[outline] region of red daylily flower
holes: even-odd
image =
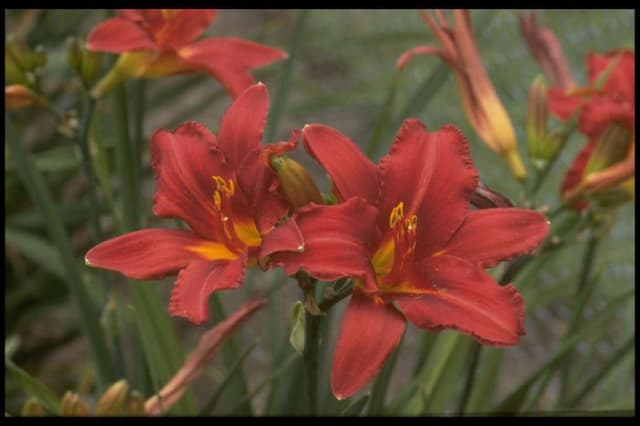
[[[204,32],[216,16],[216,10],[160,9],[125,9],[119,11],[118,16],[107,20],[97,25],[88,36],[87,45],[90,50],[122,54],[112,71],[100,81],[93,91],[94,97],[99,97],[123,80],[133,77],[141,78],[156,77],[188,72],[206,72],[221,83],[234,99],[254,81],[249,70],[267,65],[287,57],[286,51],[258,44],[248,40],[232,37],[211,37],[196,41],[197,37]]]
[[[157,187],[154,197],[153,213],[159,217],[179,218],[186,222],[192,230],[148,229],[132,232],[98,244],[87,253],[85,259],[89,266],[114,270],[134,279],[159,279],[179,272],[171,297],[169,311],[172,316],[181,316],[196,324],[206,321],[209,316],[207,300],[214,291],[237,288],[241,285],[246,266],[255,264],[257,254],[264,237],[279,219],[287,213],[289,207],[278,191],[278,182],[263,156],[261,141],[268,109],[268,93],[265,86],[260,83],[250,87],[234,101],[223,117],[217,137],[204,126],[195,122],[187,122],[173,132],[161,129],[153,135],[151,143],[152,166],[156,175]]]
[[[589,138],[588,142],[576,157],[564,178],[561,189],[565,202],[579,211],[587,207],[587,201],[578,198],[585,193],[595,193],[622,183],[632,188],[635,165],[634,149],[635,117],[635,87],[634,83],[635,55],[632,50],[620,50],[601,55],[589,52],[587,60],[589,87],[576,89],[568,91],[556,88],[549,91],[549,110],[560,120],[565,121],[580,108],[578,122],[579,130]],[[608,158],[596,158],[601,153],[612,149],[605,146],[598,148],[602,144],[608,145],[616,144],[618,151]],[[598,81],[606,72],[610,73],[601,88],[595,87]]]
[[[364,156],[353,142],[337,131],[324,125],[310,125],[303,129],[305,148],[327,171],[333,182],[335,195],[341,203],[333,206],[309,205],[298,210],[287,223],[275,229],[261,249],[260,257],[269,256],[271,264],[281,266],[290,275],[301,269],[318,279],[331,280],[346,276],[354,278],[355,286],[344,318],[334,354],[331,381],[333,392],[338,398],[349,397],[372,379],[401,338],[407,320],[419,327],[433,331],[451,327],[470,335],[482,343],[492,345],[515,345],[523,333],[524,304],[513,285],[500,286],[482,269],[533,250],[548,233],[548,222],[539,212],[515,208],[495,208],[469,211],[470,201],[478,182],[478,173],[472,163],[466,140],[460,131],[451,125],[430,133],[419,120],[409,119],[404,122],[388,154],[377,167]],[[288,240],[290,247],[301,241],[301,251],[287,251],[277,246]]]

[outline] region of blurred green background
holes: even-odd
[[[415,10],[313,10],[306,14],[281,119],[270,143],[287,139],[291,130],[309,123],[323,123],[338,129],[365,148],[378,131],[381,143],[376,159],[385,153],[403,119],[417,116],[432,130],[450,122],[461,128],[470,142],[473,159],[483,181],[519,204],[523,203],[523,189],[511,177],[503,161],[484,146],[465,119],[455,84],[436,57],[418,56],[403,71],[386,126],[378,126],[399,55],[413,46],[437,43],[422,19]],[[61,394],[68,388],[91,393],[93,380],[86,339],[81,334],[78,313],[68,297],[57,249],[47,235],[45,218],[34,206],[15,170],[5,142],[5,349],[10,342],[13,361]],[[535,281],[526,295],[534,294],[542,300],[526,313],[526,335],[518,347],[505,350],[500,378],[495,389],[495,402],[513,390],[514,386],[554,352],[564,332],[575,301],[573,295],[585,245],[579,242],[562,251],[535,273]],[[88,226],[86,186],[81,167],[81,157],[74,141],[57,131],[57,123],[46,112],[31,110],[11,117],[55,198],[70,234],[79,261],[93,243]],[[516,10],[474,10],[471,14],[482,58],[517,131],[521,156],[526,154],[524,128],[529,85],[541,71],[521,38]],[[42,10],[33,14],[33,23],[25,23],[25,10],[5,10],[6,32],[19,31],[30,46],[42,45],[49,56],[42,75],[43,90],[58,112],[77,110],[80,84],[67,67],[65,38],[72,36],[82,37],[109,12],[93,10]],[[187,119],[201,121],[215,132],[230,101],[217,82],[205,76],[177,76],[145,82],[145,141],[157,128],[173,128]],[[539,23],[553,29],[564,49],[578,83],[586,83],[586,52],[603,52],[622,47],[634,47],[634,13],[630,10],[538,11]],[[616,224],[598,255],[594,269],[601,272],[586,315],[634,286],[635,248],[634,202],[619,208]],[[258,321],[251,321],[234,340],[242,348],[259,339],[257,349],[246,359],[245,370],[251,387],[260,382],[276,363],[274,354],[288,332],[290,308],[300,295],[293,281],[287,281]],[[288,50],[300,10],[222,10],[206,34],[238,36]],[[602,332],[578,345],[572,361],[577,375],[588,375],[604,362],[626,337],[634,334],[634,300],[615,313]],[[583,403],[582,410],[634,410],[635,377],[634,350],[623,357]],[[387,396],[400,392],[412,378],[420,340],[425,333],[409,327]],[[558,190],[562,175],[583,143],[583,137],[574,133],[539,194],[538,204],[558,205]],[[172,221],[158,221],[150,215],[154,182],[150,171],[148,147],[143,147],[144,180],[140,197],[143,225],[176,226]],[[228,313],[246,298],[262,285],[284,279],[277,271],[253,276],[243,290],[219,295]],[[111,102],[100,102],[96,114],[105,117],[98,124],[104,147],[109,153],[117,137],[109,120],[114,114]],[[282,83],[284,64],[276,63],[253,74],[268,87],[273,101]],[[127,306],[127,285],[113,272],[106,277],[122,306],[119,321],[126,325],[134,313]],[[14,380],[5,380],[5,411],[15,415],[26,397]],[[186,347],[190,347],[201,331],[180,320],[173,320]],[[540,412],[551,409],[558,387],[553,380],[534,408]],[[204,393],[224,376],[224,365],[219,359],[199,391]],[[321,169],[300,151],[294,156],[311,170],[326,191],[326,179]],[[332,317],[325,358],[329,361],[343,305]],[[276,396],[260,394],[255,403],[257,413]],[[116,234],[106,205],[103,226],[111,237]],[[157,285],[164,304],[173,279],[168,279]],[[428,96],[424,92],[424,82],[435,73],[441,74]],[[135,102],[136,82],[127,82],[130,102]],[[127,352],[127,362],[132,365],[136,356]],[[111,182],[116,198],[119,190],[116,182]],[[114,169],[113,162],[106,162],[106,171]],[[97,289],[95,297],[105,297]]]

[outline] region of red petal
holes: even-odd
[[[139,22],[144,21],[144,17],[141,13],[141,9],[119,9],[117,14],[121,17],[134,22]]]
[[[561,188],[561,194],[564,194],[573,189],[582,182],[585,170],[597,143],[597,139],[591,139],[582,149],[576,157],[564,176]],[[571,206],[574,209],[579,211],[585,209],[589,203],[585,200],[582,200],[575,203]]]
[[[329,175],[334,186],[334,191],[340,201],[356,196],[364,197],[369,203],[376,205],[378,198],[378,175],[376,166],[367,158],[363,155],[358,146],[347,137],[333,128],[319,124],[305,126],[303,132],[305,149],[319,162]]]
[[[210,9],[182,9],[174,11],[159,29],[155,36],[158,43],[163,46],[169,46],[177,49],[193,41],[206,30],[215,17],[217,11]]]
[[[567,121],[572,114],[580,107],[582,100],[580,96],[567,96],[564,89],[550,89],[548,92],[548,108],[552,115],[562,121]]]
[[[203,261],[199,260],[192,262],[184,269],[180,271],[171,294],[169,306],[169,313],[173,316],[181,316],[196,324],[200,324],[208,320],[209,316],[208,300],[210,295],[216,291],[238,288],[242,283],[244,276],[247,259],[247,254],[245,251],[239,259],[228,261]]]
[[[222,151],[233,168],[237,169],[246,155],[257,149],[261,149],[263,132],[266,120],[269,104],[269,97],[266,85],[259,83],[246,89],[230,106],[223,117],[219,130],[217,144]]]
[[[601,73],[605,71],[613,60],[618,61],[611,72],[603,87],[603,91],[608,95],[618,98],[629,100],[633,102],[635,95],[634,83],[635,63],[635,55],[633,50],[617,50],[603,55],[596,54],[590,51],[587,58],[588,79],[594,85]]]
[[[634,124],[635,113],[633,104],[629,101],[609,97],[597,96],[584,105],[579,118],[579,127],[581,132],[592,138],[597,138],[606,127],[613,122],[617,122],[621,123],[628,128],[633,128]]]
[[[336,398],[343,399],[351,396],[377,375],[387,358],[400,341],[405,328],[405,318],[390,305],[375,303],[373,299],[357,288],[355,288],[343,320],[334,353],[331,376],[331,387]]]
[[[153,49],[157,49],[156,45],[147,32],[133,22],[127,19],[119,17],[115,17],[107,20],[97,25],[90,33],[87,39],[87,47],[91,50],[115,53],[119,53],[136,50]]]
[[[238,183],[243,192],[247,194],[252,203],[254,215],[254,220],[261,233],[267,233],[288,213],[289,207],[287,202],[278,189],[280,184],[275,173],[266,163],[270,151],[277,150],[288,150],[287,145],[281,144],[267,145],[264,150],[257,149],[245,156],[238,170]]]
[[[118,271],[131,278],[138,279],[159,279],[176,273],[190,262],[199,258],[197,254],[186,248],[204,243],[191,232],[168,229],[147,229],[129,233],[100,243],[86,253],[85,262],[90,266]]]
[[[224,233],[218,221],[212,220],[217,214],[214,209],[213,196],[216,187],[212,176],[220,176],[226,179],[230,178],[233,172],[221,151],[214,149],[215,137],[208,129],[196,122],[189,122],[182,125],[174,133],[160,129],[152,136],[151,147],[152,165],[157,179],[157,189],[154,195],[153,213],[160,217],[173,217],[183,219],[197,234],[205,239],[215,241],[225,241]]]
[[[329,281],[344,277],[353,277],[364,278],[366,287],[370,291],[376,291],[375,278],[370,261],[371,251],[379,236],[375,224],[377,210],[361,198],[355,197],[341,204],[330,206],[321,206],[312,203],[301,209],[285,224],[275,229],[263,242],[260,258],[270,255],[274,266],[282,266],[286,274],[291,275],[302,269],[318,279]],[[302,247],[295,247],[296,232],[302,233],[304,242]],[[296,248],[296,251],[284,251],[280,246]]]
[[[418,119],[407,119],[403,124],[389,152],[380,162],[380,210],[379,223],[380,229],[389,230],[389,216],[398,203],[403,202],[404,219],[408,219],[414,213],[417,217],[417,236],[416,255],[419,259],[423,253],[430,253],[443,246],[462,222],[469,208],[469,204],[478,182],[478,174],[471,159],[467,142],[462,133],[453,126],[446,126],[435,132],[429,133]]]
[[[445,255],[432,258],[425,270],[426,278],[413,295],[399,295],[394,299],[398,307],[416,326],[432,331],[438,331],[442,329],[453,328],[470,335],[483,344],[492,345],[516,345],[520,336],[524,334],[523,322],[524,318],[524,303],[519,293],[512,285],[498,286],[491,277],[479,267],[459,258]]]
[[[549,229],[549,223],[543,215],[535,211],[517,208],[492,208],[469,212],[462,225],[445,246],[443,253],[461,258],[485,268],[496,266],[499,261],[503,261],[529,252],[536,248],[545,238]]]
[[[246,69],[255,68],[265,66],[282,59],[286,59],[288,55],[285,51],[256,43],[248,40],[232,37],[212,37],[198,41],[181,50],[181,54],[187,59],[214,67],[216,62],[221,61],[231,61],[234,65]]]

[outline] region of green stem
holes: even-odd
[[[318,416],[318,379],[319,361],[318,356],[320,348],[319,330],[321,317],[312,314],[307,310],[305,310],[305,345],[303,359],[304,357],[305,375],[307,388],[309,415]]]
[[[458,416],[463,414],[471,393],[475,380],[478,365],[482,347],[479,343],[473,342],[471,349],[470,347],[469,364],[467,375],[462,393],[457,409]]]
[[[575,300],[577,301],[577,305],[569,323],[567,330],[565,334],[565,338],[572,335],[576,329],[582,318],[583,311],[587,304],[594,286],[588,286],[596,255],[598,246],[601,239],[591,233],[585,251],[580,276],[576,290]],[[558,401],[558,405],[562,405],[568,396],[569,386],[569,382],[571,375],[571,362],[568,360],[572,357],[570,352],[561,371],[560,388]]]
[[[334,305],[351,294],[353,289],[353,282],[349,279],[339,279],[335,284],[336,292],[331,296],[324,299],[318,306],[324,313]]]
[[[89,196],[89,206],[91,222],[94,235],[94,241],[101,241],[104,239],[99,220],[99,214],[97,210],[98,206],[98,199],[95,190],[97,185],[92,166],[91,158],[89,150],[89,129],[95,107],[95,100],[88,96],[83,96],[86,100],[86,107],[83,116],[80,130],[77,141],[81,151],[83,169],[87,183],[87,189]]]
[[[569,401],[567,405],[571,407],[574,407],[580,403],[598,384],[608,373],[612,369],[632,350],[635,345],[635,336],[631,335],[619,349],[606,363],[602,368],[587,381],[579,392],[573,397]]]
[[[120,185],[124,230],[129,231],[135,230],[139,225],[139,211],[138,202],[139,198],[138,183],[138,178],[136,174],[135,158],[130,140],[127,103],[127,98],[125,86],[121,84],[115,89],[114,106],[114,110],[116,111],[117,131],[116,161],[120,175]]]
[[[80,315],[80,323],[84,330],[84,334],[88,337],[90,346],[96,363],[99,383],[104,386],[116,379],[104,334],[99,322],[99,310],[90,297],[86,284],[77,264],[78,259],[73,250],[72,245],[57,207],[45,183],[44,179],[37,170],[33,161],[29,156],[24,145],[19,139],[9,118],[5,114],[5,140],[9,145],[16,170],[37,207],[47,220],[49,234],[60,250],[61,260],[65,269],[66,277],[65,281],[79,311]]]
[[[145,99],[146,88],[146,84],[145,80],[141,79],[135,82],[134,111],[134,139],[133,154],[134,160],[133,162],[136,168],[134,172],[137,179],[142,179],[143,175],[142,155],[143,149],[145,145],[144,134]]]

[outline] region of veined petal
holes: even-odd
[[[269,156],[273,154],[281,154],[296,149],[299,131],[294,130],[289,141],[265,145],[264,149],[257,149],[247,154],[238,169],[237,173],[239,186],[252,202],[254,214],[254,220],[261,233],[267,233],[287,214],[289,207],[285,198],[280,192],[280,183],[274,171],[268,164]]]
[[[484,268],[493,267],[500,261],[508,260],[516,256],[528,253],[537,247],[545,238],[549,229],[549,223],[543,215],[533,210],[514,208],[491,208],[469,212],[463,223],[446,245],[436,256],[444,254],[459,257]]]
[[[136,50],[141,50],[148,49],[153,50],[158,48],[147,32],[130,20],[120,17],[113,17],[97,25],[90,33],[87,39],[87,45],[90,50],[115,53],[119,53]]]
[[[274,229],[264,240],[259,257],[271,256],[271,263],[275,266],[282,266],[286,274],[292,275],[302,269],[318,279],[329,281],[344,277],[364,278],[366,291],[376,291],[375,278],[370,259],[372,248],[380,236],[375,226],[377,209],[361,198],[353,197],[345,202],[334,206],[322,206],[311,203],[294,214],[288,222]],[[295,238],[302,233],[303,246],[295,247]],[[283,246],[295,248],[284,252]]]
[[[172,316],[181,316],[196,324],[200,324],[208,320],[209,316],[208,300],[210,295],[216,291],[238,288],[242,283],[244,277],[247,260],[246,250],[237,260],[207,261],[197,260],[190,263],[186,268],[181,270],[176,281],[170,297],[169,312]]]
[[[215,17],[216,11],[212,9],[179,9],[168,13],[163,25],[158,30],[154,35],[159,45],[170,47],[177,49],[193,41],[206,30]]]
[[[620,99],[616,101],[613,97],[597,96],[588,101],[582,109],[579,119],[579,127],[581,132],[590,137],[598,137],[606,127],[613,122],[618,122],[630,129],[634,127],[634,123],[635,113],[633,104],[629,101]]]
[[[231,105],[227,110],[221,122],[218,134],[217,146],[223,151],[227,159],[234,169],[238,168],[245,155],[261,148],[263,131],[265,126],[269,103],[269,97],[266,85],[259,83],[246,89]]]
[[[570,96],[566,95],[566,90],[562,89],[550,89],[548,93],[548,108],[552,115],[562,121],[567,121],[580,106],[584,100],[579,96]]]
[[[235,99],[242,94],[245,89],[256,82],[250,72],[228,60],[222,60],[207,64],[204,66],[200,63],[193,60],[186,60],[188,63],[198,67],[209,74],[223,86],[233,99]]]
[[[633,101],[635,97],[634,79],[635,67],[635,53],[631,50],[616,50],[603,55],[590,52],[587,57],[587,72],[590,83],[594,84],[602,73],[607,70],[612,61],[617,61],[612,70],[603,87],[603,91],[608,95],[617,98]]]
[[[469,204],[478,182],[478,174],[472,162],[465,136],[454,126],[446,126],[435,132],[429,132],[418,119],[407,119],[403,124],[388,154],[380,162],[380,214],[378,222],[381,230],[389,230],[390,216],[402,202],[401,214],[407,220],[413,215],[417,216],[416,254],[418,258],[424,253],[431,253],[443,246],[462,222],[469,208]]]
[[[404,294],[399,294],[394,298],[397,306],[414,325],[432,331],[451,328],[470,335],[483,344],[504,346],[517,344],[520,336],[524,335],[523,321],[524,317],[524,303],[519,293],[512,285],[500,286],[480,267],[460,258],[443,255],[431,259],[425,267],[425,278],[418,283],[414,282],[411,289]]]
[[[280,49],[274,48],[247,40],[233,37],[210,37],[196,42],[185,47],[179,51],[184,58],[204,64],[214,66],[216,61],[225,60],[231,61],[236,65],[245,69],[255,68],[265,66],[279,60],[288,58],[287,52]]]
[[[331,376],[331,385],[333,393],[338,399],[343,399],[351,396],[378,374],[384,362],[399,343],[405,328],[405,320],[400,313],[390,305],[376,303],[372,297],[368,296],[360,289],[355,288],[343,319],[333,358]]]
[[[225,241],[224,232],[220,227],[219,221],[212,220],[216,215],[213,196],[216,189],[216,183],[212,177],[219,176],[226,180],[232,176],[232,170],[226,161],[222,152],[214,148],[215,138],[208,129],[196,122],[187,122],[173,132],[158,130],[152,137],[151,146],[152,166],[156,175],[157,187],[154,197],[153,213],[160,217],[173,217],[185,220],[194,232],[205,239],[215,241]]]
[[[342,201],[355,196],[363,197],[371,204],[376,205],[378,198],[378,175],[376,166],[367,158],[363,155],[358,146],[347,137],[333,128],[319,124],[314,124],[303,127],[304,146],[311,156],[316,159],[327,172],[332,180],[337,197]]]
[[[197,251],[189,248],[198,247],[208,243],[190,232],[186,231],[169,229],[144,229],[107,240],[97,245],[88,251],[85,257],[85,262],[90,266],[118,271],[126,276],[136,279],[158,279],[174,274],[191,262],[202,257]]]

